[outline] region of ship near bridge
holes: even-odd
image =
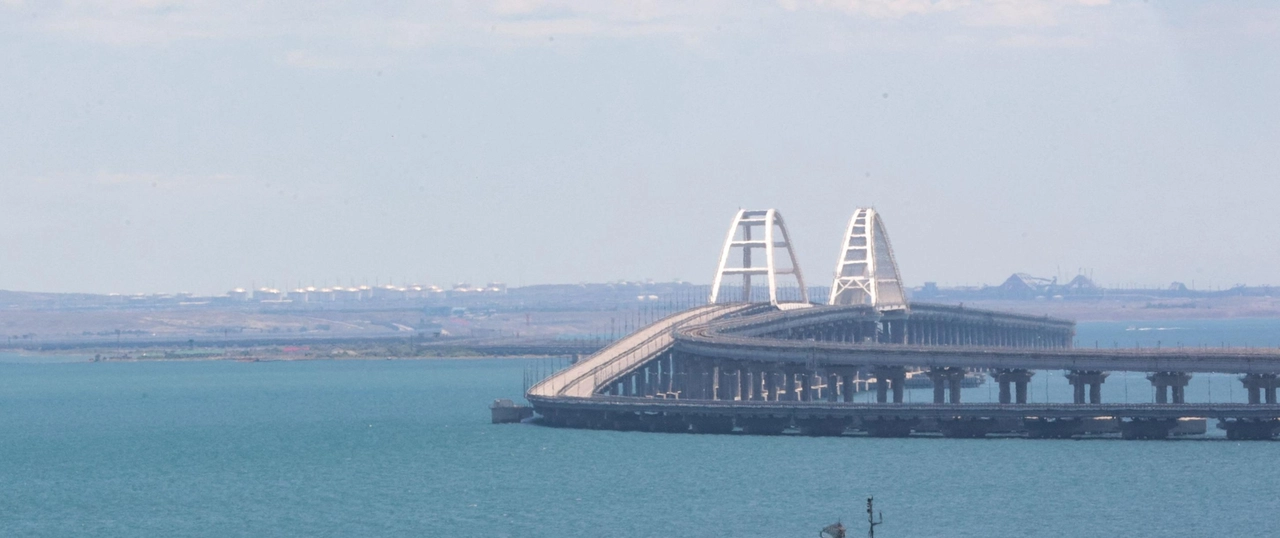
[[[872,208],[853,213],[840,244],[831,291],[825,304],[812,304],[781,213],[775,210],[741,210],[734,216],[718,263],[708,303],[661,319],[532,385],[525,394],[540,423],[556,427],[671,432],[901,437],[924,433],[955,437],[980,437],[992,434],[1050,438],[1116,433],[1126,439],[1164,439],[1193,419],[1214,419],[1229,439],[1273,439],[1280,430],[1280,407],[1276,400],[1280,363],[1280,351],[1250,349],[1082,349],[1073,347],[1074,321],[908,301],[882,217]],[[1185,401],[1185,388],[1194,374],[1238,374],[1249,403],[1197,403]],[[1103,402],[1101,387],[1111,372],[1143,372],[1152,384],[1154,397],[1146,403]],[[1029,403],[1027,387],[1037,372],[1063,371],[1074,390],[1074,404]],[[963,403],[961,385],[978,374],[999,386],[997,403]],[[904,402],[905,386],[921,378],[932,384],[932,402]]]

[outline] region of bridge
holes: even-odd
[[[835,435],[860,432],[873,436],[907,436],[927,431],[960,438],[1004,434],[1059,438],[1096,433],[1117,433],[1126,438],[1166,438],[1184,419],[1215,419],[1230,439],[1272,439],[1280,432],[1280,351],[1189,348],[1120,350],[1073,348],[1073,321],[945,305],[908,303],[883,220],[873,209],[858,209],[851,218],[839,250],[831,293],[825,306],[810,303],[781,213],[771,210],[737,212],[721,253],[708,304],[668,316],[530,387],[526,397],[546,424],[565,427],[680,432]],[[1184,390],[1194,374],[1238,373],[1249,403],[1187,403]],[[1144,372],[1154,388],[1154,401],[1143,404],[1102,402],[1101,387],[1111,372]],[[1037,371],[1063,370],[1074,391],[1072,404],[1028,403],[1028,384]],[[962,385],[976,374],[990,377],[1000,386],[998,403],[962,403]],[[933,389],[932,403],[904,403],[906,385],[926,378]],[[793,279],[796,289],[789,299],[778,280]],[[855,402],[855,394],[874,391],[874,402]]]

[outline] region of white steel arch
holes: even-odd
[[[870,208],[858,208],[850,219],[840,252],[828,304],[833,305],[867,305],[882,310],[897,310],[907,308],[907,302],[899,271],[883,221],[875,210]]]
[[[793,275],[799,290],[800,302],[808,304],[808,295],[797,259],[781,214],[774,209],[762,210],[739,210],[731,223],[711,289],[710,302],[717,303],[721,286],[726,275],[742,275],[742,301],[752,302],[752,277],[756,275],[766,276],[770,304],[779,305],[777,275]],[[785,249],[790,263],[790,267],[780,267],[776,262],[775,250],[779,248]],[[741,251],[741,265],[736,267],[729,264],[735,248]],[[760,259],[752,254],[761,248],[764,252],[763,265],[755,265]]]

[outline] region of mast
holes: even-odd
[[[874,497],[867,497],[867,511],[869,527],[869,531],[868,538],[874,538],[874,531],[875,527],[883,523],[883,518],[882,514],[878,514],[880,519],[877,521],[873,507],[873,501]]]

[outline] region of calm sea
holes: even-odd
[[[1273,536],[1280,503],[1280,443],[1209,440],[1158,441],[985,439],[981,440],[760,437],[559,430],[528,425],[489,425],[487,405],[494,397],[519,397],[524,370],[543,363],[532,360],[85,363],[80,357],[46,358],[0,355],[0,536],[369,536],[594,538],[607,536],[812,538],[828,522],[858,522],[865,496],[874,494],[886,520],[876,536],[900,536]],[[1280,320],[1237,321],[1081,324],[1079,345],[1239,345],[1280,345]],[[1196,376],[1187,398],[1220,401],[1245,398],[1231,376]],[[1104,399],[1150,401],[1150,386],[1138,374],[1107,379]],[[1059,371],[1035,377],[1033,399],[1060,401],[1071,396]],[[970,402],[988,398],[990,388],[965,389]],[[927,401],[926,391],[913,391],[913,399]]]

